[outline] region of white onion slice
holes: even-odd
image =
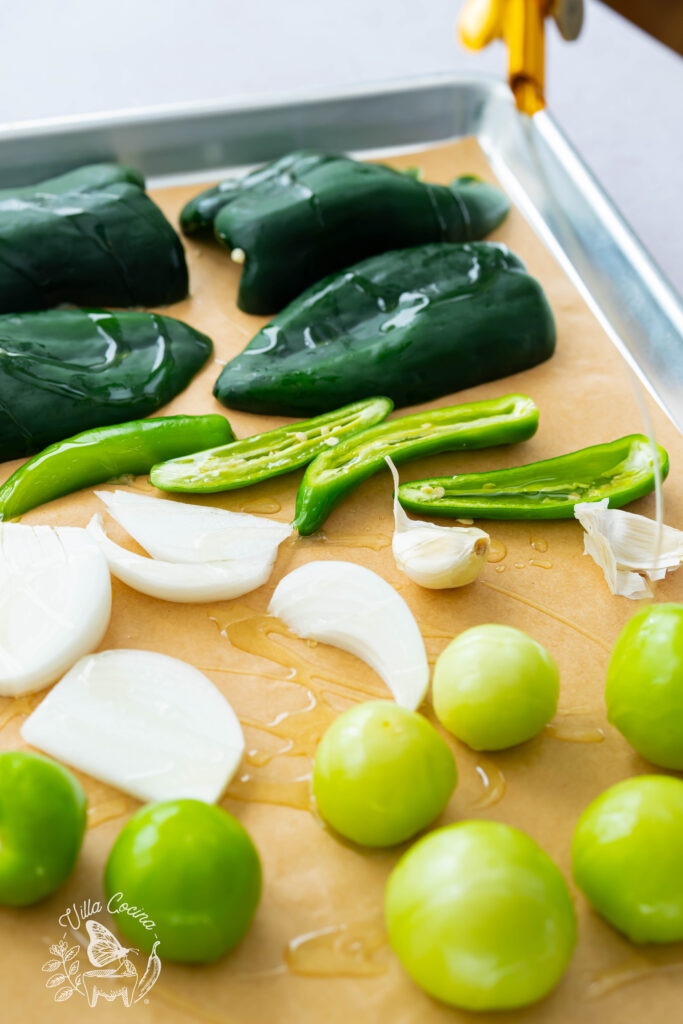
[[[385,682],[399,705],[414,710],[423,701],[429,681],[429,670],[424,644],[417,624],[407,604],[385,580],[372,571],[353,563],[338,561],[312,561],[296,569],[281,580],[274,591],[269,607],[269,613],[280,618],[297,635],[327,643],[352,653],[370,665]]]
[[[202,672],[181,660],[154,652],[134,650],[110,650],[83,658],[64,676],[23,724],[20,732],[27,743],[68,764],[145,802],[190,797],[210,803],[218,800],[236,771],[245,748],[240,724],[228,702]]]
[[[150,596],[171,602],[194,603],[232,599],[254,590],[265,583],[271,574],[277,547],[260,556],[222,562],[178,563],[150,558],[131,552],[112,541],[104,532],[100,515],[95,515],[88,524],[87,531],[106,559],[112,574],[131,588]]]
[[[83,528],[34,526],[10,523],[0,525],[0,696],[15,696],[44,688],[56,680],[82,656],[96,648],[106,632],[111,612],[111,584],[106,560]]]
[[[110,514],[152,557],[171,562],[195,563],[233,560],[271,555],[271,563],[275,558],[278,547],[293,531],[292,525],[249,514],[130,493],[118,490],[114,492],[95,491],[96,495],[105,503]]]

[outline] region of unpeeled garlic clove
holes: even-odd
[[[473,582],[479,575],[485,563],[490,541],[489,535],[476,527],[443,526],[411,520],[400,505],[397,497],[399,482],[398,473],[392,460],[387,456],[386,461],[392,473],[395,490],[393,504],[395,527],[392,542],[392,548],[397,567],[418,585],[430,589],[446,589],[462,586]]]

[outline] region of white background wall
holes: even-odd
[[[0,37],[4,45],[0,73],[0,122],[15,123],[24,120],[194,100],[275,94],[469,68],[503,75],[505,58],[501,44],[474,56],[463,52],[454,38],[454,23],[462,0],[117,0],[5,0],[0,6]],[[669,276],[683,286],[683,224],[680,211],[683,170],[683,61],[595,0],[589,0],[584,34],[575,45],[561,42],[554,28],[549,32],[548,92],[551,111]]]

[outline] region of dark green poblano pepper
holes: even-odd
[[[45,308],[64,302],[114,306],[158,305],[179,301],[188,294],[188,278],[183,247],[174,229],[144,190],[144,179],[136,170],[117,164],[93,164],[32,186],[0,190],[0,313]]]
[[[384,165],[363,163],[350,158],[309,151],[294,152],[240,180],[229,180],[190,201],[180,217],[185,232],[204,231],[212,220],[216,237],[232,251],[234,259],[244,263],[237,304],[246,313],[273,314],[319,279],[366,257],[394,249],[434,242],[459,242],[480,239],[494,229],[506,216],[510,205],[500,190],[471,176],[456,179],[450,186],[426,183]]]
[[[555,321],[540,284],[526,273],[522,261],[504,246],[489,243],[435,244],[377,255],[318,283],[287,307],[254,337],[243,352],[225,366],[214,387],[215,395],[227,406],[253,412],[297,416],[318,414],[354,400],[385,393],[398,407],[420,403],[529,368],[552,356],[555,345]]]
[[[423,515],[493,519],[564,519],[573,517],[575,504],[609,499],[609,507],[619,507],[653,491],[655,486],[655,465],[651,443],[645,435],[635,434],[542,461],[500,470],[405,482],[398,487],[398,498],[403,507]],[[660,473],[663,480],[669,471],[668,455],[661,446],[657,446]]]
[[[297,175],[325,160],[338,159],[315,151],[294,151],[251,172],[240,178],[229,178],[197,195],[184,206],[180,216],[180,226],[186,235],[213,235],[214,221],[221,209],[245,193],[257,188],[264,195],[270,190],[281,188],[287,175]]]
[[[212,350],[211,339],[180,321],[162,315],[139,312],[109,312],[102,310],[62,309],[0,316],[0,462],[34,453],[52,443],[93,428],[140,418],[151,414],[178,394],[207,360]]]

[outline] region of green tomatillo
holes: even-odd
[[[117,921],[121,931],[138,948],[149,954],[158,939],[160,959],[183,962],[212,962],[236,946],[246,934],[258,905],[261,889],[261,870],[258,854],[247,832],[237,820],[223,809],[192,799],[181,799],[148,805],[136,813],[123,828],[111,851],[105,868],[104,885],[108,900],[118,908]],[[133,916],[136,907],[144,917]],[[134,911],[123,910],[125,904]]]
[[[453,1006],[476,1011],[511,1009],[528,1005],[544,997],[555,986],[568,966],[576,941],[576,919],[566,881],[552,860],[528,835],[505,824],[489,821],[466,821],[437,830],[424,837],[403,856],[390,875],[385,894],[385,915],[391,945],[411,978],[429,994]]]
[[[600,915],[634,942],[672,942],[683,939],[683,781],[674,777],[651,775],[628,779],[609,788],[585,809],[578,821],[572,841],[573,872],[576,883]]]
[[[624,628],[615,645],[608,669],[605,695],[609,722],[619,730],[639,754],[657,766],[683,771],[683,604],[653,604],[635,614]]]
[[[455,736],[476,750],[500,750],[522,743],[537,734],[555,714],[559,695],[559,675],[556,663],[543,647],[522,631],[503,625],[488,624],[468,629],[449,644],[437,660],[433,680],[433,698],[435,711],[441,723]]]
[[[390,846],[407,840],[429,824],[443,811],[456,784],[457,774],[454,758],[447,744],[427,719],[390,701],[370,701],[354,706],[339,717],[327,731],[317,749],[313,774],[313,791],[321,816],[341,835],[359,844],[373,847]]]
[[[18,906],[32,904],[52,894],[72,873],[79,853],[85,829],[87,800],[83,788],[72,773],[52,760],[25,751],[12,751],[0,754],[0,904]]]

